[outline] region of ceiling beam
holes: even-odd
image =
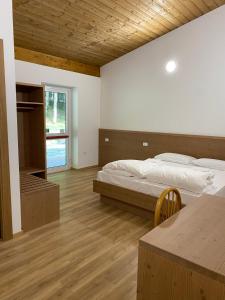
[[[33,63],[47,66],[51,67],[79,73],[100,77],[100,67],[92,65],[90,65],[82,63],[76,61],[63,58],[46,54],[44,53],[31,50],[19,47],[15,47],[15,59]]]

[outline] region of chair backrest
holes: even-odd
[[[181,196],[179,192],[176,188],[169,188],[165,190],[164,190],[161,194],[157,201],[155,210],[154,225],[155,226],[157,226],[164,221],[180,210],[182,207]]]

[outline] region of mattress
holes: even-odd
[[[117,174],[113,170],[107,171],[103,170],[98,172],[97,176],[97,180],[114,185],[122,187],[139,192],[153,196],[158,198],[163,190],[170,187],[162,184],[151,183],[145,179],[141,179],[136,177],[121,176]],[[206,194],[214,195],[220,191],[225,185],[225,171],[213,170],[215,175],[214,179],[214,183],[206,188],[203,193]],[[197,194],[181,189],[179,189],[182,199],[182,203],[187,205],[194,200],[201,196],[203,194]]]

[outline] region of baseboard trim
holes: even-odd
[[[23,230],[21,230],[21,231],[14,234],[13,235],[13,239],[14,239],[18,238],[24,234]]]

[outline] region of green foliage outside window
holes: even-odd
[[[49,133],[64,133],[66,130],[65,126],[66,122],[66,94],[64,93],[48,92],[46,92],[46,132]]]

